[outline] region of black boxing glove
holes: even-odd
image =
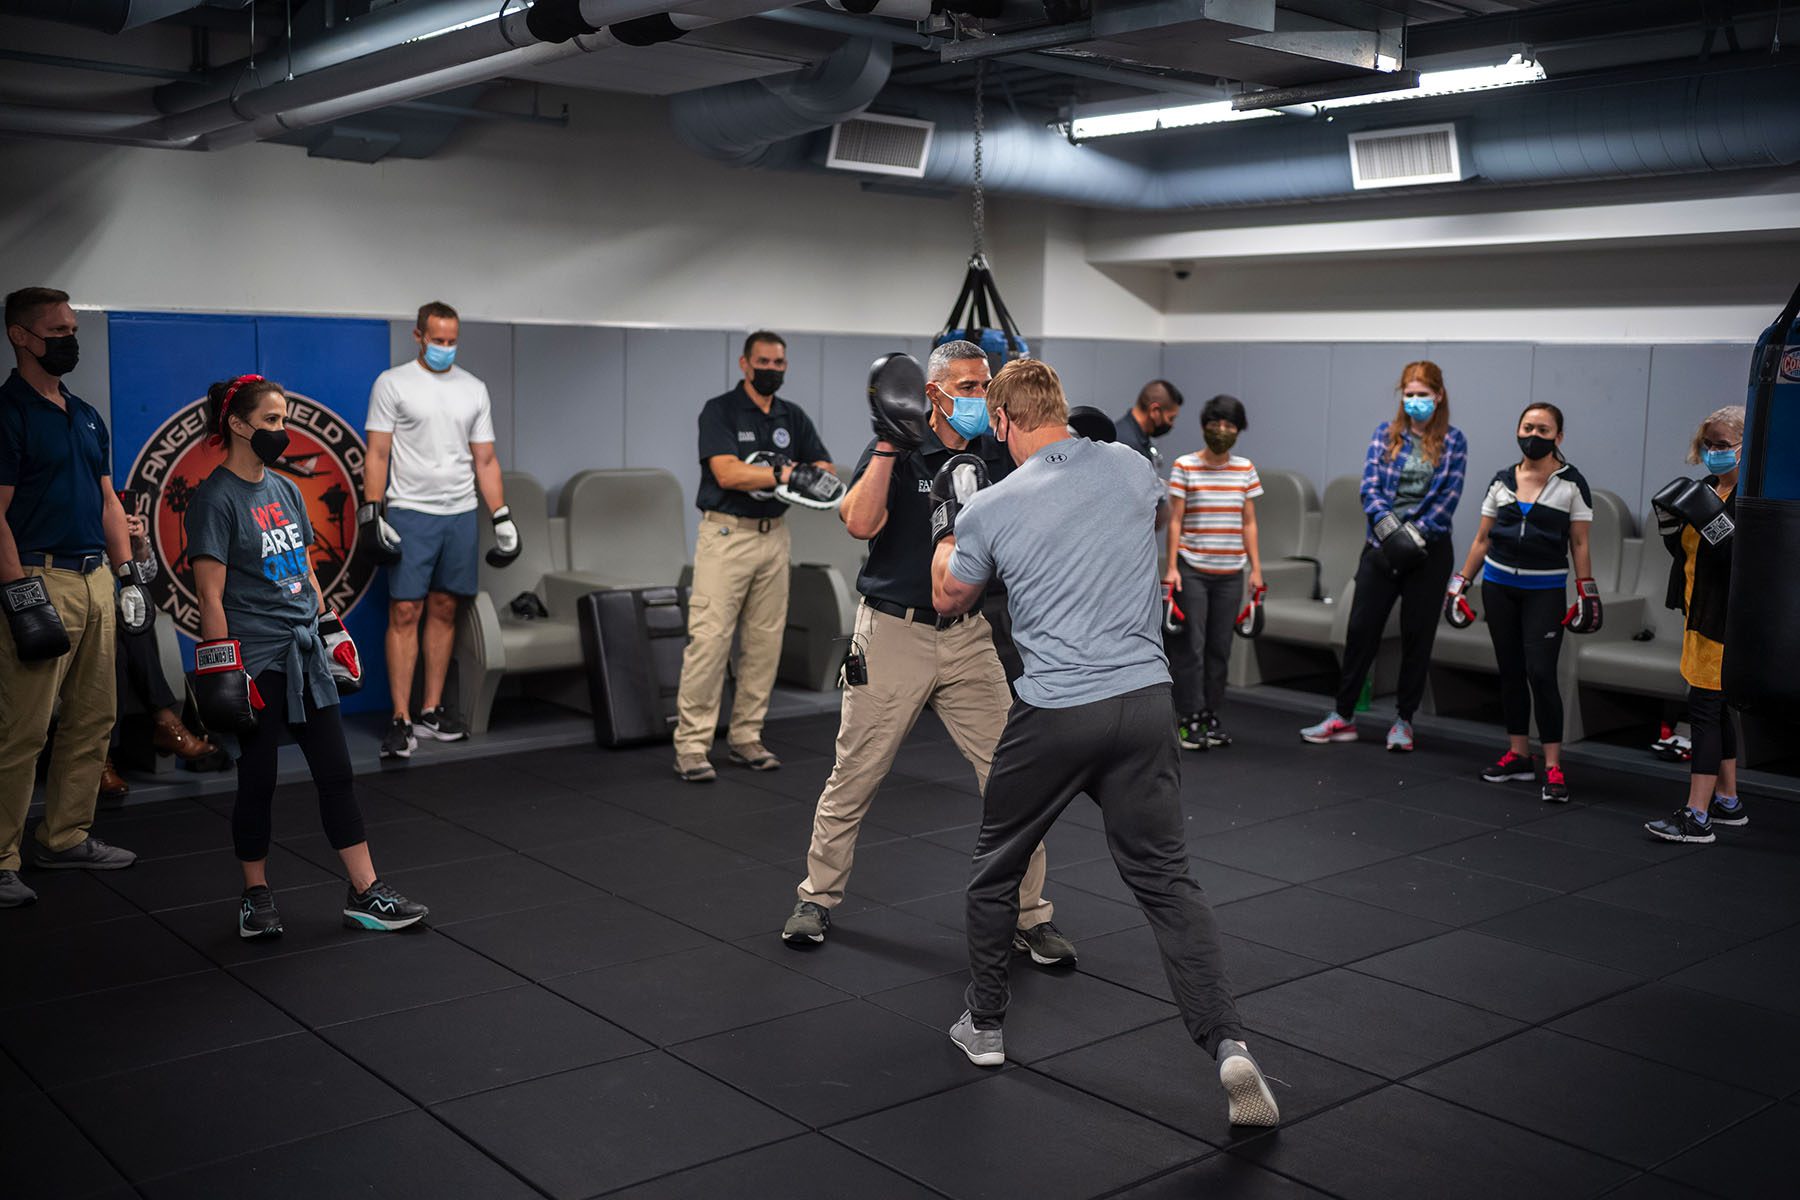
[[[1379,544],[1377,552],[1384,566],[1395,576],[1403,575],[1422,563],[1428,554],[1425,538],[1416,526],[1389,513],[1380,518],[1373,527],[1373,533]]]
[[[812,463],[797,463],[791,468],[787,481],[778,485],[774,490],[775,497],[785,503],[818,509],[836,509],[846,492],[845,486],[837,475]]]
[[[930,495],[934,506],[931,519],[931,530],[934,543],[954,535],[954,524],[961,507],[989,483],[985,464],[978,456],[965,453],[952,456],[936,473],[930,486]]]
[[[490,566],[501,569],[517,559],[521,551],[520,537],[515,522],[511,519],[509,506],[503,505],[492,513],[492,520],[495,545],[486,552],[485,559]]]
[[[1577,579],[1576,584],[1576,600],[1567,613],[1562,623],[1573,634],[1592,634],[1601,630],[1603,622],[1603,610],[1597,583],[1592,577]]]
[[[873,430],[877,439],[886,441],[902,452],[911,452],[919,447],[929,429],[930,403],[925,394],[925,376],[916,359],[906,353],[891,353],[876,359],[869,371],[868,396]]]
[[[198,714],[211,731],[237,733],[255,729],[264,703],[253,679],[247,673],[243,664],[240,642],[234,639],[218,639],[199,643],[195,652],[196,669],[190,677],[190,685]]]
[[[1234,623],[1234,631],[1238,636],[1253,640],[1260,636],[1264,630],[1265,618],[1263,605],[1267,592],[1266,584],[1253,589],[1247,602]]]
[[[27,575],[0,586],[0,604],[4,609],[15,645],[15,652],[20,662],[44,661],[57,658],[69,652],[71,646],[66,629],[50,598],[43,577]]]
[[[1465,596],[1468,580],[1463,576],[1459,574],[1453,576],[1448,586],[1444,601],[1444,615],[1447,622],[1454,628],[1460,629],[1469,627],[1475,620],[1477,615],[1468,602]]]
[[[367,501],[360,506],[357,513],[359,532],[358,542],[369,545],[372,557],[380,565],[392,565],[401,561],[401,535],[385,520],[385,503],[380,501]]]
[[[1678,532],[1681,525],[1692,526],[1709,545],[1717,546],[1730,540],[1735,532],[1735,524],[1717,494],[1707,482],[1682,477],[1672,482],[1653,495],[1651,503],[1659,515],[1659,529],[1666,533]]]

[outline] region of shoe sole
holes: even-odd
[[[1004,1051],[978,1053],[972,1050],[953,1034],[949,1038],[965,1055],[972,1064],[982,1067],[995,1067],[1002,1066],[1006,1062]]]
[[[1567,804],[1571,802],[1571,796],[1566,794],[1559,796],[1550,794],[1547,790],[1541,793],[1542,801],[1550,803]]]
[[[1358,736],[1353,730],[1327,735],[1310,735],[1304,732],[1300,735],[1303,740],[1311,744],[1321,745],[1335,743],[1346,743],[1358,740]]]
[[[34,857],[32,861],[33,868],[41,870],[79,870],[104,871],[125,869],[135,864],[135,857],[127,862],[103,863],[46,861]]]
[[[26,898],[0,900],[0,909],[20,908],[30,906],[36,903],[37,898],[34,894]]]
[[[755,771],[769,771],[780,769],[781,763],[777,760],[763,760],[759,762],[755,762],[735,754],[728,755],[728,761],[735,765]]]
[[[1229,1120],[1231,1125],[1271,1127],[1279,1123],[1278,1106],[1261,1073],[1253,1061],[1241,1055],[1233,1055],[1220,1064],[1220,1081],[1228,1096]]]
[[[1670,834],[1651,829],[1646,825],[1646,831],[1656,838],[1665,841],[1679,843],[1708,844],[1715,842],[1715,836],[1710,832],[1700,836],[1681,834]]]
[[[1182,750],[1200,752],[1206,752],[1209,748],[1209,743],[1203,742],[1194,742],[1178,738],[1178,744]]]
[[[686,771],[678,767],[673,770],[677,777],[685,782],[696,783],[711,782],[716,780],[716,771],[709,768],[703,771]]]
[[[446,734],[421,724],[414,727],[416,731],[415,744],[418,736],[441,742],[456,742],[469,739],[468,731],[450,734]]]
[[[371,931],[397,931],[415,924],[424,919],[428,914],[424,913],[409,917],[394,919],[386,919],[363,913],[344,910],[344,928]]]
[[[1403,743],[1389,742],[1386,746],[1387,751],[1393,753],[1411,753],[1416,747],[1410,743]]]
[[[1741,827],[1748,825],[1748,816],[1732,817],[1712,816],[1709,823],[1716,826]]]
[[[826,940],[823,932],[815,934],[791,934],[784,931],[780,936],[782,941],[786,944],[794,946],[802,946],[822,944]]]
[[[1077,956],[1072,955],[1065,958],[1053,958],[1042,956],[1022,938],[1015,936],[1013,946],[1015,953],[1020,952],[1027,953],[1036,965],[1051,967],[1074,967],[1078,961]]]
[[[408,759],[412,754],[418,747],[418,741],[416,736],[409,740],[404,748],[396,750],[382,749],[379,756],[384,759],[391,758]]]
[[[282,926],[278,925],[269,929],[259,930],[249,930],[240,925],[239,935],[242,940],[271,940],[281,937],[284,931]]]
[[[1484,772],[1481,777],[1485,782],[1496,783],[1523,781],[1536,781],[1537,777],[1535,772],[1515,772],[1504,774],[1491,774]]]

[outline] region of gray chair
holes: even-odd
[[[1620,704],[1617,694],[1675,700],[1685,698],[1686,687],[1679,670],[1685,622],[1682,612],[1664,607],[1671,558],[1659,538],[1643,538],[1632,592],[1615,600],[1606,599],[1605,623],[1600,633],[1573,640],[1578,704],[1570,706],[1571,718],[1579,722],[1578,729],[1600,731],[1642,718],[1641,706]]]
[[[850,536],[836,512],[792,506],[785,517],[791,540],[790,598],[778,679],[819,692],[833,688],[847,641],[853,631],[858,597],[854,588],[867,552],[864,543]]]
[[[646,468],[580,471],[564,485],[558,509],[566,527],[567,565],[546,579],[546,587],[569,606],[591,591],[602,589],[676,586],[687,563],[686,507],[679,481],[667,470]]]

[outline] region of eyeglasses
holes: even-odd
[[[1727,451],[1737,449],[1741,442],[1722,442],[1710,440],[1703,440],[1701,444],[1704,449],[1712,451]]]

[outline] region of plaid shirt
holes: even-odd
[[[1443,453],[1430,480],[1425,496],[1409,519],[1431,540],[1448,539],[1452,530],[1452,515],[1459,502],[1464,487],[1467,454],[1466,439],[1459,429],[1451,426],[1446,433]],[[1361,503],[1371,527],[1390,511],[1399,487],[1402,466],[1412,446],[1412,434],[1404,434],[1399,451],[1391,460],[1384,458],[1390,422],[1383,422],[1375,430],[1367,451],[1360,489]],[[1371,531],[1366,535],[1367,545],[1377,545]]]

